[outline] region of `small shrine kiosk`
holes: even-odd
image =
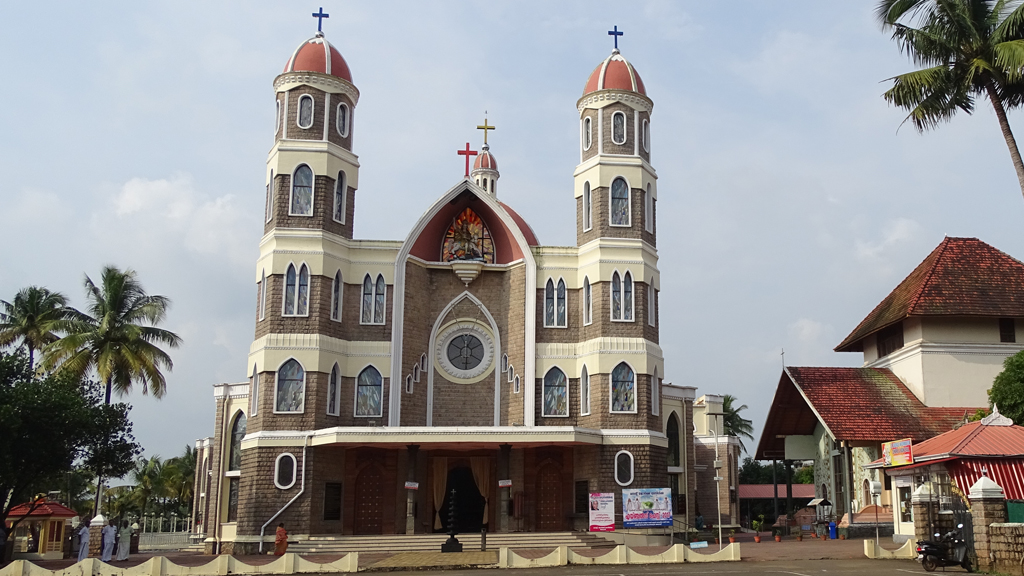
[[[29,503],[20,504],[11,510],[6,521],[6,529],[10,530],[14,523],[20,521],[15,529],[15,546],[13,559],[45,560],[59,560],[64,558],[64,543],[67,520],[79,516],[76,512],[58,503],[43,499],[35,504]]]

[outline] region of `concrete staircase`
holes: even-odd
[[[300,554],[342,554],[354,551],[364,553],[393,553],[411,551],[439,551],[442,543],[449,537],[445,534],[418,534],[414,535],[323,536],[315,536],[289,544],[288,551]],[[596,534],[581,532],[532,533],[521,532],[488,534],[486,539],[487,549],[496,549],[504,545],[516,549],[533,548],[550,548],[562,545],[573,547],[615,547],[615,542]],[[457,536],[466,551],[480,550],[480,533],[462,534]]]

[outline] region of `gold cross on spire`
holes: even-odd
[[[485,121],[483,125],[478,125],[477,128],[484,131],[484,145],[487,145],[488,131],[497,129],[496,127],[488,125],[487,119],[485,114]]]

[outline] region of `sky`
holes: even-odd
[[[432,202],[462,178],[464,161],[454,153],[468,141],[478,149],[485,110],[492,126],[490,146],[501,167],[500,197],[527,219],[544,245],[574,245],[575,225],[572,172],[579,159],[576,102],[590,73],[613,48],[606,31],[619,26],[621,52],[640,72],[652,100],[652,162],[659,175],[660,328],[668,382],[738,397],[759,435],[784,363],[790,365],[857,366],[861,355],[831,351],[945,236],[975,236],[1016,257],[1024,257],[1024,202],[994,115],[987,103],[924,136],[901,123],[905,115],[881,99],[889,78],[913,67],[873,19],[873,2],[788,1],[370,2],[323,0],[325,34],[346,58],[361,96],[354,117],[354,149],[361,163],[355,222],[355,237],[400,240]],[[0,238],[0,299],[10,300],[23,286],[40,285],[66,293],[74,306],[85,306],[82,282],[108,264],[136,270],[146,290],[174,301],[164,326],[183,336],[163,400],[132,392],[134,432],[148,454],[169,458],[213,431],[213,384],[246,380],[246,355],[254,333],[255,262],[262,230],[266,158],[274,139],[274,80],[296,47],[316,31],[315,4],[253,0],[214,3],[178,0],[135,3],[91,2],[5,3],[0,47],[8,80],[0,108]]]

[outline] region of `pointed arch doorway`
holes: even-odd
[[[451,493],[454,488],[456,493],[455,508],[456,525],[460,533],[479,533],[484,524],[483,518],[486,502],[477,485],[470,466],[457,465],[448,471],[445,490],[445,496],[440,507],[441,527],[441,532],[448,532],[451,504]]]

